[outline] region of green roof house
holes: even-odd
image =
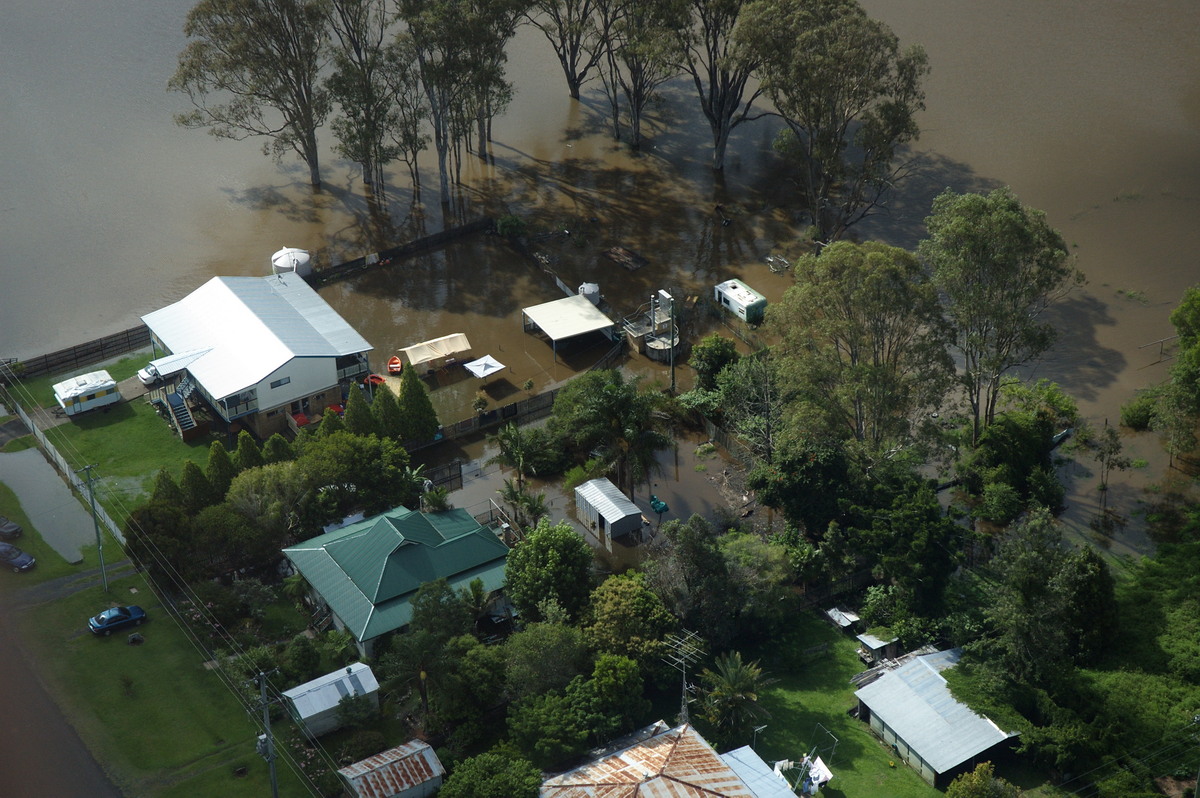
[[[458,508],[438,513],[421,513],[399,506],[391,511],[347,525],[284,550],[284,554],[311,585],[319,601],[328,607],[338,628],[350,631],[364,656],[371,656],[372,642],[382,634],[404,628],[411,620],[410,601],[422,584],[445,577],[452,588],[466,587],[473,579],[480,578],[487,593],[503,587],[508,547],[466,511]]]

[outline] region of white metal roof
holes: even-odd
[[[979,715],[953,698],[940,672],[958,662],[961,652],[957,648],[915,658],[854,693],[863,704],[938,773],[944,773],[1015,734],[1006,733],[987,718]]]
[[[294,357],[334,357],[368,351],[373,348],[297,274],[281,274],[262,277],[215,277],[178,302],[141,317],[166,348],[174,352],[201,349],[211,350],[188,366],[193,376],[214,398],[224,398],[253,386]]]
[[[607,478],[597,478],[576,487],[576,502],[582,499],[597,510],[609,523],[631,515],[641,515],[641,509],[629,499]]]
[[[795,798],[795,794],[785,778],[772,770],[750,746],[745,746],[720,755],[720,759],[735,772],[756,798]]]
[[[355,695],[364,696],[378,691],[379,685],[370,667],[363,663],[357,662],[347,667],[327,674],[283,692],[283,695],[289,699],[302,719],[310,718],[337,706],[343,697]]]
[[[856,636],[859,641],[867,648],[873,651],[876,651],[885,647],[896,640],[897,638],[893,637],[888,640],[883,640],[871,634],[863,633]]]
[[[730,279],[718,285],[717,289],[723,292],[743,305],[749,305],[766,298],[761,293],[755,290],[740,280],[736,279]]]
[[[193,362],[208,353],[212,349],[199,349],[163,356],[150,361],[150,365],[153,365],[160,375],[168,376],[186,368]]]
[[[100,370],[79,375],[53,385],[53,391],[57,397],[64,399],[91,394],[103,389],[114,387],[115,382],[106,370]]]
[[[467,351],[472,347],[465,334],[459,333],[454,333],[403,348],[399,351],[408,357],[410,364],[416,366],[429,361]]]
[[[586,296],[577,295],[522,309],[523,313],[549,337],[554,341],[565,339],[613,326],[614,322],[596,307]]]

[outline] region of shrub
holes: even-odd
[[[1158,390],[1139,391],[1131,400],[1121,407],[1120,414],[1121,424],[1136,431],[1144,431],[1149,429],[1152,423],[1158,401]]]
[[[387,748],[386,739],[382,733],[372,730],[364,730],[354,733],[342,748],[340,759],[344,764],[351,764],[362,760],[381,752]]]

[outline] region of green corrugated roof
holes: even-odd
[[[291,561],[360,642],[407,624],[411,617],[410,598],[422,584],[445,577],[453,587],[466,586],[473,578],[481,578],[487,591],[502,588],[508,547],[464,510],[457,509],[435,514],[422,514],[402,507],[356,523],[283,550]]]

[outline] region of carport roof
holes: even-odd
[[[602,312],[584,295],[576,295],[526,308],[522,311],[525,317],[535,324],[553,341],[557,341],[600,330],[613,326],[614,322]]]

